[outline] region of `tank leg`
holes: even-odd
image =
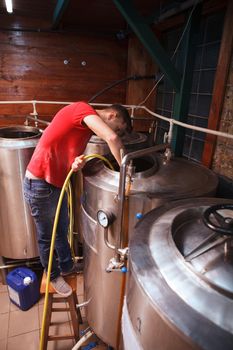
[[[0,269],[1,275],[1,280],[2,284],[6,285],[7,284],[6,281],[6,276],[7,274],[5,269],[4,268],[2,269],[2,268]],[[0,267],[5,265],[4,259],[1,255],[0,258]]]

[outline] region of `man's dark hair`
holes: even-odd
[[[132,125],[130,116],[128,110],[123,106],[119,104],[114,104],[106,108],[114,109],[117,113],[117,115],[123,119],[123,121],[126,125],[126,131],[127,133],[131,133],[132,131]]]

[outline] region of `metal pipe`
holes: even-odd
[[[45,121],[41,119],[39,119],[35,116],[26,116],[26,120],[25,123],[27,123],[28,119],[32,120],[36,123],[40,122],[41,123],[47,125],[51,124],[50,123],[50,122]]]
[[[76,308],[86,307],[89,303],[91,299],[89,299],[89,300],[79,304],[76,304]]]
[[[107,247],[113,250],[115,250],[115,246],[111,245],[108,240],[108,228],[104,228],[104,241]]]
[[[72,346],[72,350],[76,350],[80,349],[80,348],[83,344],[84,343],[88,340],[86,339],[88,339],[95,333],[91,330],[90,330],[85,334],[84,335],[80,340],[79,338],[79,340],[73,348]]]
[[[88,100],[88,103],[92,102],[95,98],[99,96],[105,92],[109,90],[117,85],[126,81],[133,80],[138,81],[136,80],[151,79],[156,79],[156,75],[142,76],[133,75],[133,76],[126,77],[122,79],[116,81],[112,83],[98,92],[94,95]]]
[[[115,252],[117,258],[119,255],[119,249],[122,248],[123,235],[122,230],[124,206],[125,194],[126,173],[128,162],[129,164],[130,160],[154,153],[160,151],[164,150],[170,146],[167,142],[166,144],[162,144],[151,147],[146,149],[138,150],[137,151],[126,154],[122,160],[122,162],[120,168],[119,188],[118,197],[119,204],[118,205],[118,214],[117,216],[119,220],[119,231],[116,239]]]

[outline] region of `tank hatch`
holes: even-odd
[[[208,207],[204,207],[189,209],[183,211],[175,217],[172,226],[172,233],[174,241],[178,249],[183,256],[186,263],[190,265],[199,276],[214,288],[225,294],[233,296],[233,208],[233,204],[226,204],[222,203]]]

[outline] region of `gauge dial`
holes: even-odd
[[[105,228],[106,228],[110,225],[111,225],[115,218],[114,214],[111,212],[104,210],[99,210],[97,213],[97,220],[100,225]]]

